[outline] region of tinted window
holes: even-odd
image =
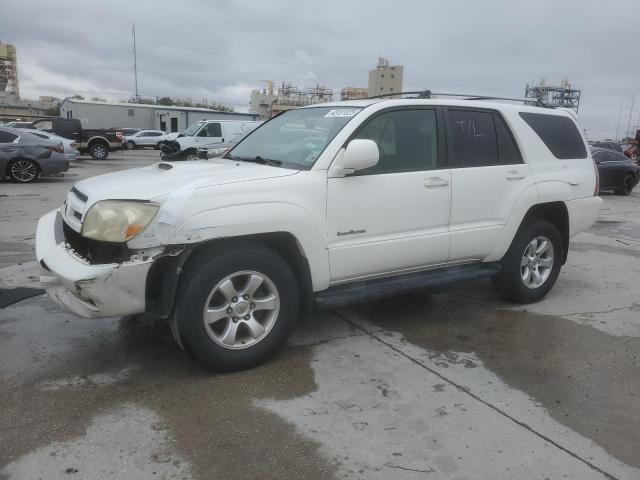
[[[447,132],[449,148],[449,164],[452,168],[463,167],[471,167],[493,165],[499,165],[498,146],[492,113],[468,110],[448,110],[448,127]]]
[[[494,119],[498,144],[499,156],[500,162],[502,165],[506,165],[523,163],[519,150],[512,135],[500,115],[494,114]]]
[[[403,110],[384,113],[375,117],[366,123],[353,138],[362,139],[369,139],[375,141],[378,146],[380,157],[378,164],[370,168],[358,171],[358,175],[391,173],[398,172],[428,170],[437,168],[438,147],[436,115],[434,110],[422,109],[418,110]]]
[[[521,112],[520,115],[525,121],[535,132],[545,144],[556,158],[561,159],[568,159],[587,158],[587,153],[583,140],[574,122],[568,117],[553,115]]]
[[[17,135],[4,131],[0,131],[0,143],[12,143],[17,137]]]
[[[159,132],[150,132],[149,131],[148,136],[153,137],[161,136],[163,134]]]

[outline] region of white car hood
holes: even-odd
[[[110,199],[153,200],[178,191],[218,185],[293,175],[299,171],[245,162],[218,159],[210,160],[175,162],[162,162],[146,167],[120,171],[94,177],[78,182],[75,187],[79,191],[88,197],[86,204],[87,208],[97,201]]]

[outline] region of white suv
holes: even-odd
[[[564,110],[479,99],[373,99],[315,105],[286,112],[262,124],[220,159],[158,164],[86,179],[73,186],[63,206],[40,218],[37,234],[37,257],[45,271],[41,279],[50,297],[84,318],[140,314],[169,319],[176,341],[212,369],[223,371],[246,368],[265,360],[284,344],[301,311],[371,300],[418,288],[487,276],[505,297],[516,302],[537,302],[552,288],[567,257],[569,238],[593,224],[601,206],[596,169],[572,114]]]

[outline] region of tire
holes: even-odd
[[[493,285],[502,295],[507,300],[519,303],[532,303],[540,300],[548,293],[555,283],[560,272],[562,261],[563,243],[562,238],[557,228],[551,222],[541,219],[531,218],[525,220],[519,229],[508,251],[502,260],[502,272],[492,278]]]
[[[11,162],[7,168],[7,174],[14,182],[23,183],[30,183],[35,181],[40,175],[41,171],[39,165],[35,162],[29,159],[18,159]]]
[[[297,280],[292,270],[285,260],[273,251],[260,245],[247,242],[234,242],[233,245],[216,246],[189,262],[179,288],[172,320],[172,330],[179,344],[211,370],[221,372],[228,372],[250,368],[265,361],[282,347],[291,333],[299,314],[300,295]]]
[[[157,150],[161,150],[162,146],[162,142],[160,142],[156,144],[155,149]]]
[[[89,149],[89,153],[91,157],[97,160],[103,160],[107,158],[108,154],[108,147],[104,143],[98,142],[97,143],[93,143]]]
[[[135,148],[135,143],[132,141],[127,141],[126,144],[127,149],[130,150],[134,150]]]
[[[635,185],[635,183],[634,179],[631,175],[627,175],[623,180],[621,188],[615,190],[615,193],[619,195],[623,195],[625,196],[630,195]]]
[[[191,161],[195,160],[199,160],[198,156],[197,155],[197,150],[193,149],[189,149],[185,152],[184,156],[184,160]]]

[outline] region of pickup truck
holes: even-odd
[[[124,137],[121,131],[114,129],[83,129],[79,119],[50,118],[34,121],[32,127],[41,130],[49,132],[75,141],[81,154],[88,154],[96,160],[102,160],[107,158],[109,152],[123,149],[124,145],[123,143]]]
[[[370,301],[411,290],[487,277],[507,300],[523,303],[540,301],[553,287],[568,256],[570,238],[594,224],[601,206],[597,170],[573,114],[564,110],[501,101],[476,97],[472,99],[424,98],[370,99],[320,104],[287,111],[256,128],[219,159],[167,162],[82,180],[70,190],[63,205],[39,219],[35,255],[44,269],[41,280],[50,297],[82,317],[94,318],[141,314],[168,319],[176,341],[204,364],[217,371],[243,370],[264,361],[284,344],[302,311]]]

